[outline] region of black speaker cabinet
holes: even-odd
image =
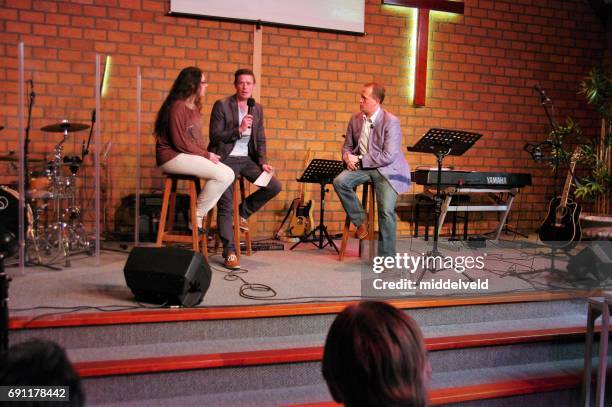
[[[568,272],[585,277],[591,274],[601,281],[605,281],[610,276],[612,276],[612,241],[589,241],[587,246],[580,252],[569,260],[567,267]]]
[[[201,253],[188,250],[173,248],[155,248],[135,247],[131,252],[124,268],[124,274],[127,285],[133,293],[138,301],[157,304],[172,305],[181,305],[187,307],[195,306],[201,302],[210,285],[211,271],[209,266],[204,259]]]

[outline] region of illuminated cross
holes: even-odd
[[[460,14],[464,13],[464,2],[444,0],[382,0],[383,4],[416,8],[418,9],[416,49],[416,62],[415,69],[413,102],[415,106],[424,106],[426,97],[427,65],[429,22],[430,10]]]

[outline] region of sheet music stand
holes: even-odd
[[[325,194],[327,192],[325,185],[332,183],[334,178],[340,174],[343,170],[343,162],[337,160],[317,159],[313,159],[309,164],[297,181],[304,183],[316,183],[320,185],[320,198],[321,200],[319,225],[304,237],[300,237],[300,240],[289,249],[292,250],[300,244],[306,242],[312,242],[319,250],[329,245],[333,246],[335,250],[339,253],[338,249],[328,232],[324,222],[324,216]],[[317,231],[319,231],[319,237],[315,236]]]
[[[438,249],[439,230],[439,221],[441,210],[441,199],[440,195],[441,183],[442,164],[444,157],[451,155],[460,156],[473,146],[476,141],[482,136],[482,134],[455,130],[432,128],[412,147],[407,147],[407,150],[411,152],[430,153],[436,155],[437,165],[437,177],[435,203],[435,217],[436,221],[434,233],[434,242],[433,249],[428,254],[428,256],[441,257],[441,253]],[[432,269],[423,269],[423,272],[417,280],[417,285],[428,270],[433,274],[442,270]],[[465,271],[463,274],[468,280],[474,281]]]

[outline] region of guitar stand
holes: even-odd
[[[328,232],[324,222],[325,206],[325,195],[328,191],[325,186],[333,182],[333,179],[341,173],[343,169],[343,161],[318,159],[313,159],[304,171],[300,178],[297,179],[298,182],[312,183],[316,183],[320,185],[320,200],[321,198],[320,210],[319,225],[289,248],[292,250],[302,243],[309,242],[319,249],[322,249],[327,246],[332,246],[339,254],[339,250]],[[318,239],[316,233],[319,232]]]
[[[320,186],[320,194],[321,200],[319,225],[303,237],[290,248],[291,251],[300,244],[306,242],[310,242],[314,244],[318,249],[322,249],[328,245],[332,246],[339,254],[339,250],[327,230],[327,228],[324,223],[324,211],[325,193],[329,191],[325,188],[325,184],[321,183]],[[317,240],[316,232],[319,231],[319,236]],[[324,239],[326,241],[324,244]]]
[[[436,194],[434,199],[435,205],[435,217],[436,221],[435,225],[433,249],[426,254],[427,257],[441,258],[442,254],[438,249],[439,231],[441,224],[440,220],[442,201],[440,190],[441,192],[442,163],[444,158],[448,155],[454,155],[459,156],[466,152],[482,135],[480,134],[454,130],[432,128],[412,147],[406,148],[411,152],[431,153],[436,156],[437,164],[437,173]],[[432,267],[423,269],[416,281],[417,286],[428,271],[433,274],[444,270]],[[474,279],[469,274],[463,272],[460,274],[473,283]]]

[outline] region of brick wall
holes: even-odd
[[[531,232],[540,222],[551,191],[551,172],[543,165],[533,163],[523,149],[525,142],[544,141],[548,123],[532,86],[538,82],[555,103],[558,119],[572,114],[589,133],[598,125],[592,112],[576,92],[581,78],[604,58],[606,31],[585,1],[498,1],[474,0],[466,2],[464,16],[435,15],[431,20],[427,104],[424,108],[411,107],[410,71],[414,11],[384,6],[375,0],[366,0],[366,37],[287,28],[263,27],[261,101],[265,109],[270,162],[276,166],[285,190],[257,216],[257,235],[271,236],[299,188],[295,180],[307,148],[320,158],[338,158],[349,114],[357,110],[361,84],[374,80],[386,83],[388,97],[383,105],[401,119],[405,145],[413,145],[430,127],[447,127],[483,133],[483,138],[464,157],[446,159],[445,164],[466,169],[531,172],[535,184],[523,190],[511,216],[512,227]],[[95,53],[113,56],[109,91],[102,101],[102,115],[98,123],[103,143],[112,142],[103,177],[109,180],[105,192],[109,222],[121,198],[135,190],[137,129],[136,102],[137,73],[141,74],[142,94],[141,136],[142,144],[142,189],[147,192],[160,187],[160,172],[155,168],[152,129],[155,114],[179,69],[196,64],[208,73],[208,94],[204,104],[204,129],[208,127],[210,109],[214,100],[232,93],[232,71],[252,64],[253,26],[246,24],[165,16],[167,0],[95,0],[67,1],[0,0],[0,124],[7,127],[0,135],[0,151],[17,149],[17,42],[25,43],[25,79],[34,78],[37,97],[32,114],[32,152],[36,155],[49,154],[61,135],[42,132],[38,128],[65,119],[89,123],[95,103]],[[90,215],[93,174],[89,158],[81,175],[81,197]],[[328,227],[339,232],[344,215],[333,191],[328,198]],[[72,133],[65,145],[65,154],[78,154],[88,132]],[[406,153],[411,166],[435,164],[433,157]],[[477,228],[481,230],[493,229],[495,217],[487,214]],[[3,164],[2,183],[16,178],[11,169]]]

